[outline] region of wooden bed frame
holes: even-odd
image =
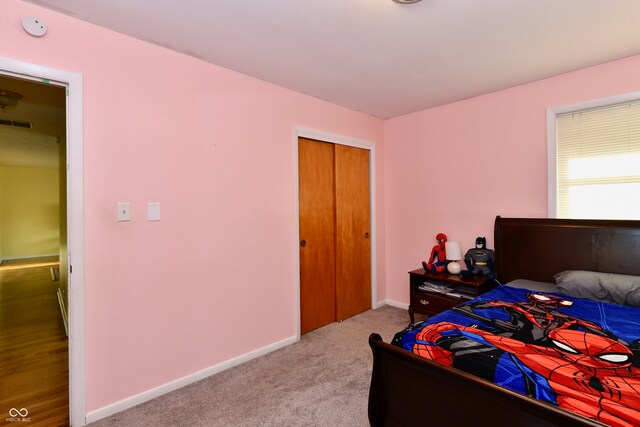
[[[410,426],[421,425],[444,426],[561,426],[602,426],[596,422],[498,386],[461,371],[415,355],[383,341],[379,335],[374,333],[368,339],[373,352],[373,368],[369,398],[369,421],[372,426]],[[537,219],[503,218],[497,216],[495,222],[496,276],[503,284],[515,279],[526,279],[545,282],[554,282],[553,275],[564,270],[587,270],[623,274],[640,275],[640,221]]]

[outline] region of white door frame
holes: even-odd
[[[66,113],[67,145],[66,153],[67,165],[67,204],[69,279],[68,287],[69,359],[69,388],[70,422],[73,427],[86,425],[85,347],[84,290],[84,252],[83,179],[83,84],[82,75],[65,71],[0,57],[0,74],[32,80],[65,87],[67,92]]]
[[[294,278],[296,297],[296,339],[300,340],[301,334],[300,291],[300,267],[299,244],[300,240],[299,229],[299,174],[298,151],[298,141],[300,137],[313,139],[330,143],[365,149],[369,151],[369,178],[370,200],[370,219],[371,293],[371,308],[377,308],[377,271],[376,264],[377,245],[375,196],[376,192],[375,179],[375,146],[373,142],[302,127],[294,125],[294,211],[294,225],[295,269]]]

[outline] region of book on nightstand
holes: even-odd
[[[435,283],[426,281],[417,288],[423,291],[445,294],[449,296],[455,297],[466,300],[474,298],[476,296],[474,288],[467,286],[462,285],[458,286],[449,286],[445,284]]]
[[[423,291],[442,293],[447,293],[453,290],[454,289],[450,286],[445,285],[426,281],[422,283],[424,284],[419,285],[419,289]]]

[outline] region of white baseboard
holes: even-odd
[[[378,304],[378,308],[383,306],[385,305],[389,305],[395,307],[404,309],[408,309],[409,305],[405,303],[401,303],[393,300],[385,299],[386,300],[379,301]]]
[[[229,360],[194,373],[162,385],[95,410],[88,413],[86,419],[87,423],[91,423],[158,397],[165,394],[201,380],[205,378],[248,361],[264,355],[297,342],[297,338],[293,336]]]

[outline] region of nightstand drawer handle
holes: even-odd
[[[422,305],[428,305],[429,303],[429,301],[424,299],[421,299],[420,302]]]

